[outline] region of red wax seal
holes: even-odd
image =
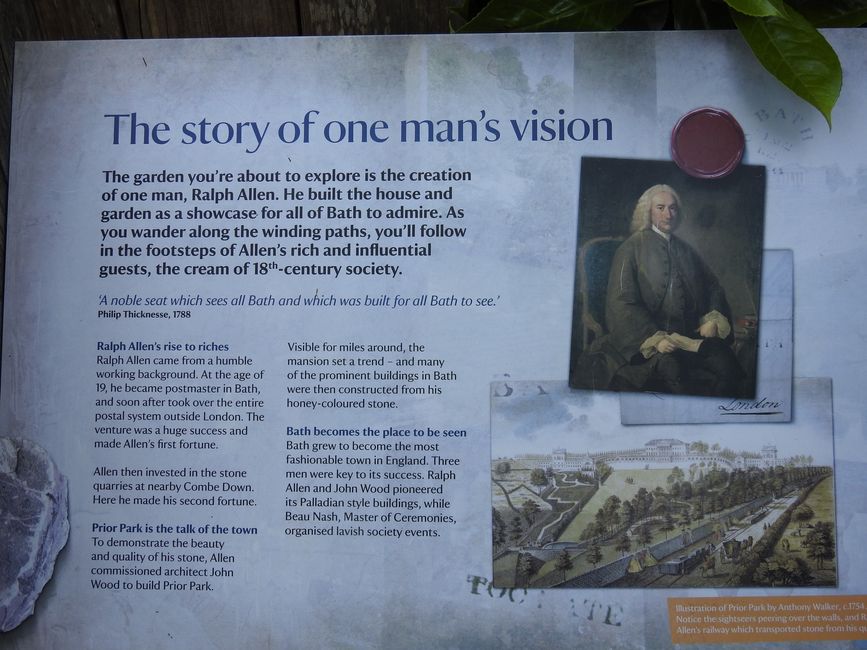
[[[672,131],[671,140],[671,153],[674,161],[683,171],[693,177],[709,179],[725,177],[732,172],[742,159],[745,146],[745,138],[742,128],[731,114],[724,110],[716,108],[706,107],[691,111],[680,118]]]

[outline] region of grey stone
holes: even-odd
[[[29,440],[0,437],[0,631],[5,632],[14,628],[33,613],[37,598],[52,575],[57,555],[67,542],[69,532],[67,480],[43,448]]]

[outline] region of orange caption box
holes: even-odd
[[[863,595],[841,596],[749,597],[725,598],[668,598],[669,622],[672,642],[676,644],[854,640],[867,638],[867,596]]]

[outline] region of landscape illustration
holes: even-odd
[[[492,536],[494,584],[498,587],[543,588],[630,588],[820,587],[837,585],[832,429],[830,422],[830,387],[827,409],[823,408],[823,385],[801,384],[803,412],[798,425],[668,426],[669,436],[659,436],[666,426],[624,427],[608,419],[612,398],[563,389],[558,382],[505,382],[492,387]]]

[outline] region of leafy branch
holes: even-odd
[[[867,0],[844,0],[837,2],[818,0],[662,0],[463,0],[463,4],[451,10],[461,25],[455,32],[593,31],[620,29],[738,29],[760,63],[775,77],[800,97],[818,109],[831,127],[831,112],[838,98],[842,84],[842,69],[836,53],[817,28],[826,27],[857,27],[867,23]]]

